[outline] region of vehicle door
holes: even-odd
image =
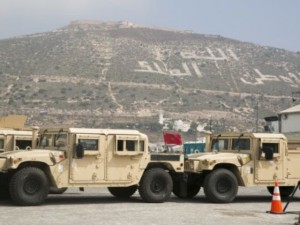
[[[276,180],[280,181],[284,180],[284,151],[285,147],[281,141],[279,140],[261,140],[260,147],[256,158],[255,171],[255,182],[258,183],[268,182]]]
[[[101,183],[105,178],[105,154],[106,156],[105,149],[105,137],[102,135],[97,135],[79,134],[81,135],[76,135],[76,139],[74,145],[73,157],[70,164],[70,183]],[[78,154],[78,150],[82,150],[82,155]]]

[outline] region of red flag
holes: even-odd
[[[171,144],[178,145],[182,145],[182,142],[181,135],[177,133],[165,133],[163,134],[164,138],[165,144]]]

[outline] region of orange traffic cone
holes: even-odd
[[[282,206],[280,193],[279,189],[279,185],[277,181],[275,181],[275,185],[272,198],[271,209],[270,213],[278,214],[282,214],[283,212]]]

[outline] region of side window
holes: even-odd
[[[250,139],[246,139],[236,138],[237,139],[232,139],[232,149],[235,150],[250,150]]]
[[[46,147],[50,147],[53,146],[53,135],[51,134],[44,134],[46,135],[42,136],[42,138],[40,142],[40,146],[44,148]]]
[[[137,149],[138,145],[137,147],[138,142],[137,141],[127,140],[126,143],[126,150],[129,151],[138,151],[138,147]]]
[[[211,145],[212,150],[222,151],[223,150],[228,150],[228,139],[213,139],[212,142],[212,147]]]
[[[138,151],[138,141],[132,140],[118,140],[117,143],[117,151]]]
[[[117,151],[123,151],[124,149],[124,141],[122,140],[118,140],[117,143]]]
[[[32,141],[30,140],[22,140],[18,139],[20,140],[16,140],[15,146],[16,144],[16,149],[24,149],[28,150],[31,149],[32,145]]]
[[[0,139],[0,150],[4,150],[4,139]]]
[[[84,150],[91,151],[98,151],[99,147],[99,140],[97,139],[78,139],[78,144],[79,142],[82,146]]]
[[[270,149],[270,150],[274,152],[272,153],[279,153],[279,150],[278,145],[280,144],[276,143],[263,143],[262,147],[263,151],[265,149]]]
[[[145,145],[143,140],[137,140],[139,139],[133,140],[125,137],[124,139],[121,137],[120,136],[118,140],[117,138],[116,147],[116,153],[119,154],[125,155],[128,154],[138,154],[145,151]]]
[[[279,153],[279,143],[262,143],[262,147],[259,152],[259,160],[265,160],[270,161],[268,160],[273,160],[273,157],[274,153]]]
[[[63,134],[59,133],[61,134],[55,134],[54,137],[54,146],[57,147],[66,147],[67,145],[67,134]]]
[[[144,150],[145,146],[144,141],[140,141],[139,143],[140,145],[139,147],[139,151],[144,152],[145,148]]]

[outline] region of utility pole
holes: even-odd
[[[257,99],[256,112],[256,127],[255,132],[258,132],[258,121],[259,107],[259,99]]]
[[[256,132],[258,132],[258,128],[259,116],[259,102],[263,100],[263,95],[262,93],[259,95],[257,95],[256,108],[256,124],[255,128],[256,126],[255,131]]]

